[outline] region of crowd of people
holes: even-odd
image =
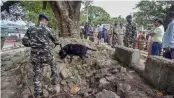
[[[107,43],[112,46],[114,47],[115,46],[118,44],[119,45],[123,45],[123,40],[124,38],[123,34],[124,36],[125,28],[124,29],[123,24],[119,24],[119,26],[116,22],[114,25],[115,26],[109,25],[104,25],[100,24],[97,26],[91,26],[90,24],[86,23],[84,26],[83,24],[79,27],[81,28],[81,32],[80,34],[82,39],[93,39],[97,38],[98,43]]]
[[[170,11],[166,13],[166,17],[165,21],[169,24],[165,32],[165,30],[163,24],[163,22],[164,20],[160,18],[155,18],[153,19],[154,29],[147,33],[140,31],[140,33],[137,33],[136,25],[135,24],[132,20],[132,16],[130,15],[129,15],[126,17],[127,21],[127,25],[125,26],[124,27],[122,23],[116,23],[112,26],[111,24],[108,29],[105,25],[101,25],[101,24],[95,27],[87,23],[83,26],[82,24],[81,29],[81,38],[89,39],[92,38],[94,39],[97,38],[98,43],[103,42],[103,43],[107,43],[113,47],[114,47],[117,45],[119,45],[134,48],[134,49],[137,48],[141,50],[143,46],[144,48],[144,44],[141,44],[142,42],[145,43],[146,49],[148,50],[149,54],[150,55],[154,55],[161,56],[162,53],[163,57],[171,59],[174,59],[174,12],[172,11]]]

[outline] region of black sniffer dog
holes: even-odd
[[[83,61],[85,57],[87,58],[86,54],[88,50],[97,51],[94,49],[92,49],[83,45],[77,44],[68,44],[63,47],[62,46],[60,43],[61,50],[59,52],[60,59],[62,59],[66,58],[67,55],[71,56],[70,57],[70,62],[69,63],[73,62],[72,61],[73,56],[79,56]]]

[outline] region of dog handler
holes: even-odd
[[[47,26],[49,20],[47,16],[43,14],[40,14],[38,24],[34,26],[29,28],[26,33],[23,39],[22,40],[22,44],[27,47],[31,47],[31,57],[30,55],[31,64],[33,65],[34,77],[33,76],[34,88],[35,94],[34,94],[36,98],[40,98],[41,95],[42,97],[41,83],[42,70],[44,66],[42,65],[46,64],[50,65],[51,69],[51,75],[52,81],[51,79],[52,85],[56,85],[57,79],[57,75],[58,77],[56,70],[55,62],[53,58],[53,56],[51,52],[51,48],[49,46],[49,42],[50,38],[55,45],[59,45],[59,42],[55,35],[55,34],[52,29]]]

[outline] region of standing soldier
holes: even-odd
[[[114,24],[113,32],[112,43],[112,47],[113,47],[117,46],[115,45],[118,44],[118,39],[117,41],[118,37],[117,39],[118,35],[118,30],[117,23]]]
[[[52,80],[51,81],[52,85],[56,85],[57,79],[57,75],[56,68],[53,56],[51,52],[51,48],[49,46],[50,38],[54,44],[57,45],[59,44],[58,40],[52,29],[47,26],[48,22],[48,17],[46,15],[42,14],[39,15],[39,20],[37,25],[29,28],[26,33],[23,39],[22,40],[22,44],[27,47],[31,47],[31,56],[30,58],[32,66],[33,64],[34,78],[33,76],[34,88],[35,94],[34,94],[36,98],[40,98],[40,95],[41,97],[43,93],[41,89],[41,85],[40,81],[41,81],[42,72],[44,65],[45,64],[46,64],[50,65],[51,69],[51,76]]]
[[[126,26],[126,30],[124,40],[124,44],[127,48],[128,47],[131,45],[132,48],[135,48],[136,46],[136,27],[134,23],[132,21],[132,17],[133,16],[129,15],[126,17],[128,24]]]

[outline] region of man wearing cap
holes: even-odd
[[[163,57],[170,59],[174,59],[174,11],[169,11],[166,15],[166,19],[167,23],[169,23],[166,31],[163,38],[163,46],[164,50]]]
[[[112,47],[115,47],[118,43],[118,25],[119,24],[115,23],[113,28],[113,32],[112,43]]]
[[[46,15],[42,14],[40,14],[38,24],[32,27],[28,28],[28,29],[25,35],[22,40],[22,44],[27,47],[31,47],[31,55],[30,57],[31,63],[33,66],[34,75],[33,79],[34,85],[35,97],[38,98],[43,94],[41,88],[41,81],[42,71],[45,64],[50,65],[51,69],[51,75],[52,81],[51,79],[52,85],[56,85],[57,79],[57,75],[56,68],[53,56],[51,52],[51,48],[49,47],[50,43],[50,38],[54,44],[57,45],[59,44],[59,42],[55,34],[52,29],[47,26],[48,22],[48,17]]]
[[[152,38],[151,41],[152,39],[151,55],[156,55],[160,56],[162,47],[162,40],[164,33],[164,28],[162,24],[163,24],[163,23],[162,19],[158,18],[155,18],[153,21],[156,28],[155,29],[151,34],[150,32],[150,34]]]
[[[136,44],[136,37],[137,35],[136,30],[136,26],[132,21],[132,17],[133,16],[129,15],[126,17],[128,24],[127,23],[126,28],[124,40],[124,44],[127,48],[128,47],[131,45],[132,48],[135,48]]]

